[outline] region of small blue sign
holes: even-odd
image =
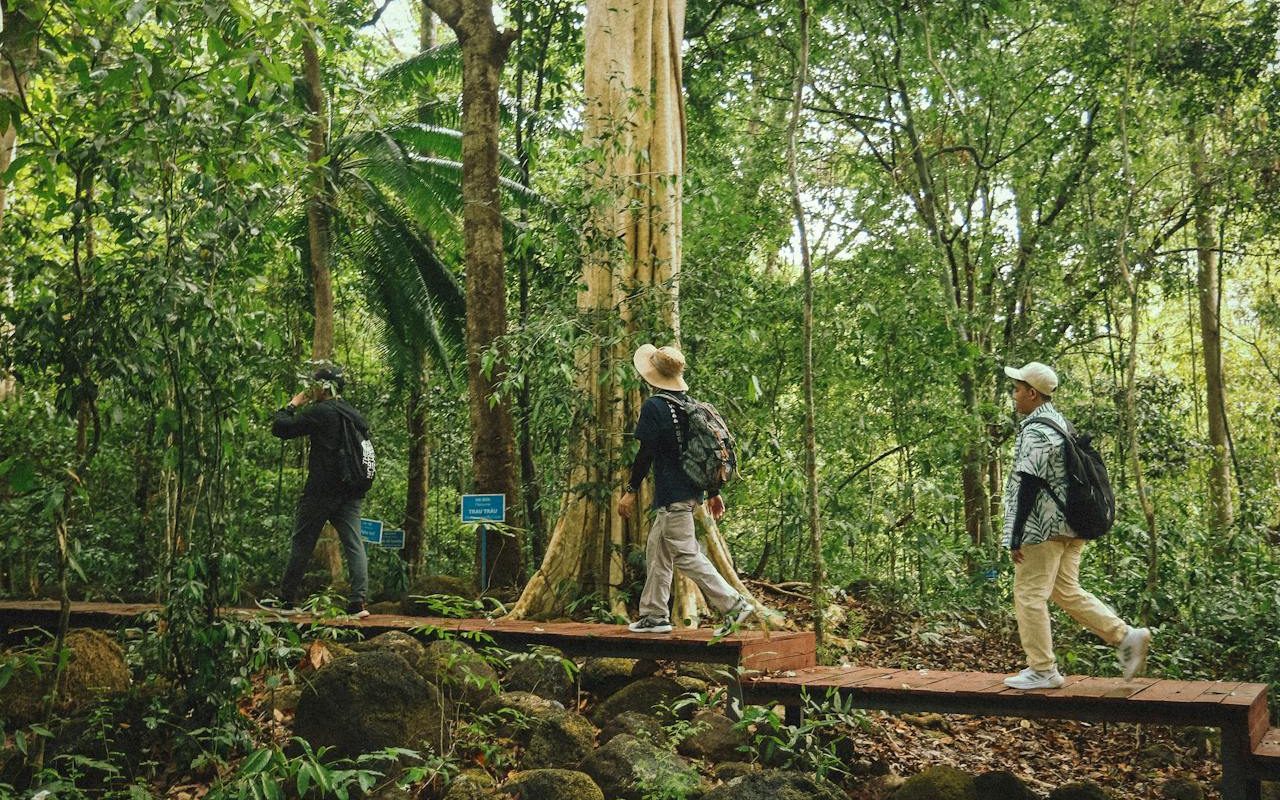
[[[400,529],[382,530],[380,543],[382,547],[390,549],[403,549],[405,541],[405,535],[403,530]]]
[[[487,521],[500,522],[505,522],[505,494],[468,494],[462,496],[461,517],[462,522],[483,522]]]
[[[360,521],[360,535],[363,541],[370,544],[380,544],[382,539],[383,522],[379,520],[375,520],[362,518]]]

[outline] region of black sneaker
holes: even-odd
[[[672,631],[672,626],[670,622],[667,618],[663,618],[645,615],[638,620],[628,625],[629,631],[640,633],[667,633]]]
[[[357,619],[367,618],[370,615],[363,602],[353,601],[348,603],[346,610],[346,614],[350,617]]]

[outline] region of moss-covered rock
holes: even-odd
[[[583,663],[579,675],[579,681],[583,689],[590,692],[598,698],[610,696],[635,680],[652,676],[658,671],[657,663],[649,659],[640,660],[620,658],[590,658]]]
[[[743,756],[739,748],[748,745],[748,738],[745,732],[737,728],[732,720],[720,713],[704,709],[694,714],[693,723],[697,728],[697,732],[680,743],[678,749],[681,754],[693,758],[705,759],[714,762],[735,760]]]
[[[992,771],[978,776],[974,781],[974,793],[977,800],[1035,800],[1036,796],[1024,782],[1011,772],[1005,771]]]
[[[506,797],[497,791],[495,782],[492,777],[482,770],[465,770],[457,776],[449,784],[442,800],[499,800]]]
[[[1262,782],[1262,787],[1261,796],[1262,800],[1280,800],[1280,782],[1269,782]]]
[[[423,678],[400,654],[384,651],[370,651],[335,660],[313,674],[303,687],[294,722],[294,732],[315,746],[333,746],[341,756],[353,758],[362,753],[393,746],[418,749],[425,740],[438,752],[445,752],[448,744],[444,723],[446,718],[445,701],[437,687]]]
[[[1088,781],[1070,783],[1055,789],[1049,794],[1049,800],[1112,800],[1112,795],[1096,783]]]
[[[566,660],[561,652],[548,649],[520,655],[509,667],[502,680],[505,690],[528,692],[568,705],[572,703],[576,695],[576,684],[574,679],[566,668]]]
[[[974,777],[960,770],[946,766],[935,766],[909,778],[892,795],[892,800],[975,800],[975,781]]]
[[[666,739],[665,731],[660,721],[654,715],[639,712],[629,711],[620,714],[607,721],[601,729],[598,740],[603,745],[616,736],[622,734],[628,734],[652,743],[662,745]]]
[[[697,679],[708,685],[726,685],[732,680],[733,668],[724,664],[693,662],[680,662],[677,668],[677,675]]]
[[[596,707],[592,715],[592,720],[601,727],[615,716],[628,711],[635,711],[648,714],[658,713],[658,706],[667,705],[685,693],[685,689],[674,680],[664,677],[650,677],[633,682],[608,697]]]
[[[754,763],[737,761],[729,761],[715,765],[713,769],[713,773],[718,780],[727,783],[733,780],[761,770],[760,766]]]
[[[73,629],[67,633],[64,644],[70,655],[59,679],[56,709],[63,716],[77,713],[103,697],[122,693],[129,688],[131,677],[122,650],[112,637],[100,631],[89,629]],[[38,720],[41,716],[43,692],[48,673],[57,661],[51,645],[31,653],[25,664],[18,667],[0,693],[0,718],[5,719],[9,728],[24,726]]]
[[[833,784],[825,780],[799,772],[769,769],[746,773],[706,793],[702,800],[845,800],[846,794]]]
[[[584,762],[583,769],[611,800],[640,800],[646,794],[681,791],[692,794],[697,791],[701,783],[698,772],[676,754],[626,734],[621,734],[613,738]]]
[[[1196,781],[1185,777],[1172,777],[1164,782],[1160,788],[1160,796],[1169,800],[1204,800],[1205,796],[1204,788]]]
[[[576,769],[594,752],[596,733],[595,729],[585,717],[569,711],[558,711],[535,720],[531,726],[520,764],[523,769]]]
[[[436,684],[449,701],[475,708],[501,691],[496,672],[474,649],[464,643],[456,640],[441,640],[432,642],[426,646],[422,673],[427,680]]]
[[[349,645],[350,652],[361,652],[384,651],[399,654],[417,671],[430,681],[426,671],[427,662],[425,646],[411,635],[401,631],[389,631],[364,641],[356,642]]]
[[[432,595],[444,595],[460,597],[469,600],[474,600],[478,595],[471,581],[447,575],[429,575],[416,578],[411,584],[401,602],[401,614],[415,616],[439,616],[438,612],[434,612],[420,599]]]
[[[1181,756],[1175,749],[1164,743],[1157,742],[1148,745],[1141,750],[1138,755],[1138,760],[1141,765],[1156,769],[1176,766],[1181,762]]]
[[[526,771],[513,773],[501,789],[505,795],[521,800],[604,800],[605,795],[601,789],[588,775],[581,772],[563,769],[535,769]]]
[[[563,711],[563,707],[557,703],[526,692],[507,692],[492,697],[483,702],[477,710],[476,714],[497,719],[489,724],[496,735],[500,737],[514,739],[522,743],[527,742],[528,734],[535,720]]]
[[[402,603],[398,600],[386,600],[373,603],[367,606],[367,609],[371,615],[400,615],[402,612]]]

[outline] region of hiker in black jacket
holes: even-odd
[[[359,413],[339,397],[345,383],[342,368],[323,363],[312,375],[315,384],[296,395],[273,416],[272,434],[282,439],[310,436],[307,482],[297,506],[290,558],[282,580],[280,610],[291,611],[298,602],[301,583],[318,538],[326,522],[331,522],[338,534],[349,574],[350,591],[347,613],[357,617],[369,616],[365,606],[368,582],[366,554],[359,530],[362,495],[347,489],[341,478],[339,457],[343,436],[343,414],[352,420],[361,431],[368,431],[367,424]]]

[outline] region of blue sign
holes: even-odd
[[[385,548],[394,549],[403,549],[405,541],[405,535],[403,530],[399,529],[394,529],[390,530],[382,530],[380,545]]]
[[[363,541],[370,544],[380,544],[382,539],[383,522],[379,520],[375,520],[362,518],[360,521],[360,535]]]
[[[488,521],[505,522],[505,494],[468,494],[462,496],[461,517],[462,522],[483,522]]]

